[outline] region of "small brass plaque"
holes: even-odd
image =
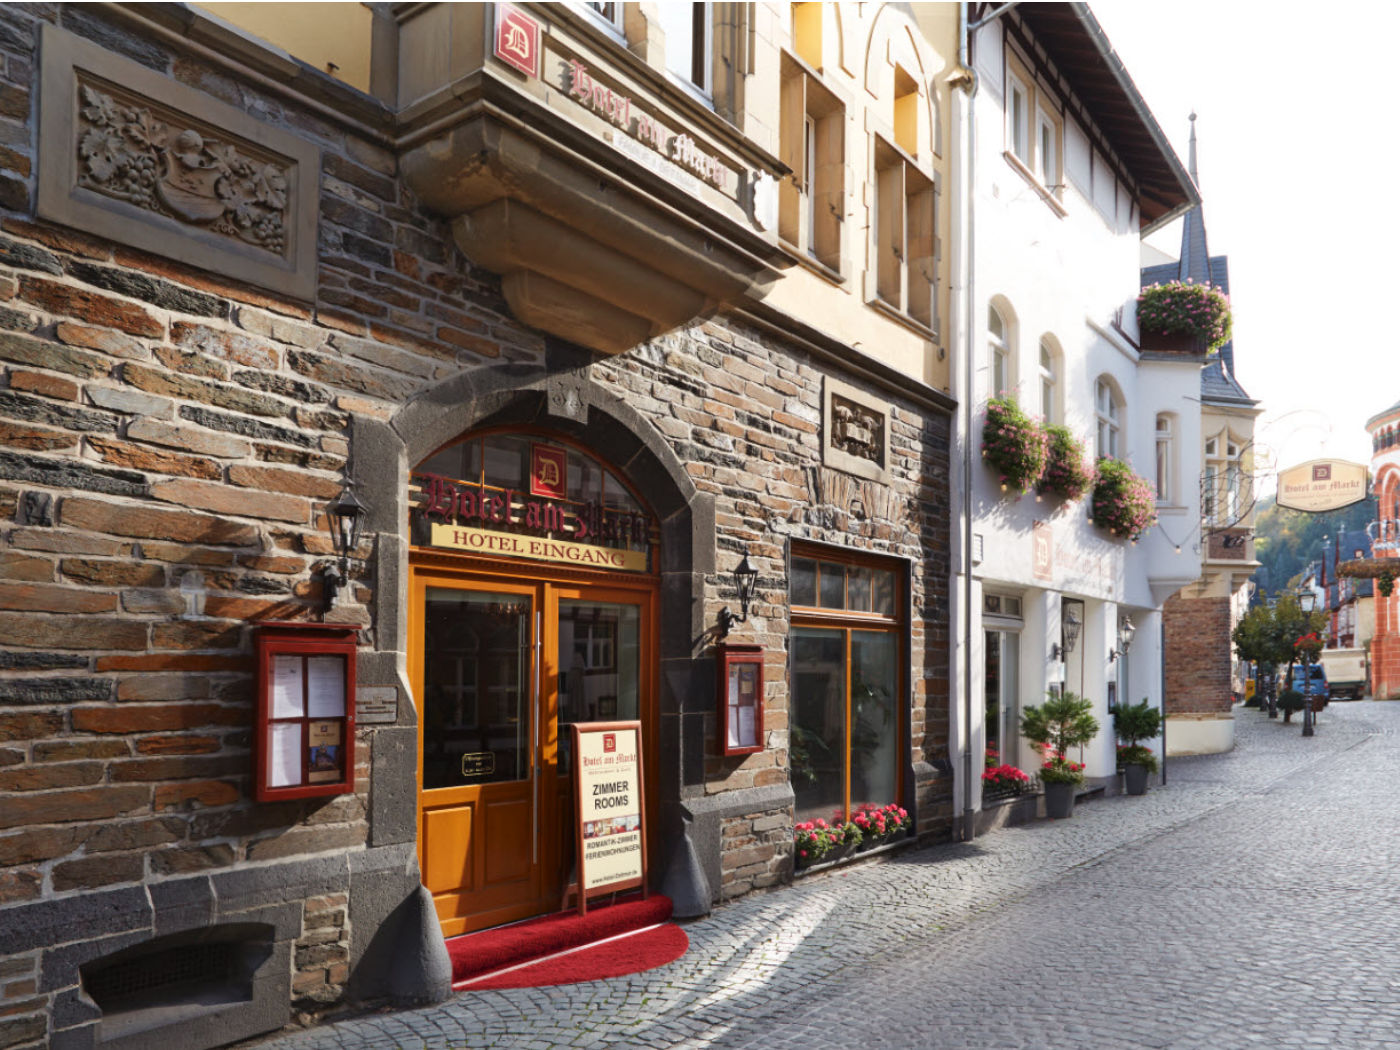
[[[466,753],[462,755],[462,776],[467,777],[478,777],[492,774],[495,770],[495,754],[491,752],[483,752],[479,753]]]

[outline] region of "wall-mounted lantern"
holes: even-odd
[[[341,491],[327,508],[328,525],[338,562],[325,568],[323,576],[324,606],[328,611],[333,605],[338,591],[349,583],[349,558],[357,547],[362,524],[369,509],[355,495],[353,489],[354,483],[347,478]]]
[[[1057,660],[1061,660],[1074,650],[1078,640],[1082,626],[1082,621],[1074,605],[1067,605],[1062,616],[1062,630],[1063,646],[1057,643],[1052,646],[1052,657]]]
[[[727,637],[734,623],[746,622],[756,583],[758,571],[750,566],[746,550],[734,574],[736,581],[741,612],[737,617],[726,607],[722,608],[718,617],[720,637]]]

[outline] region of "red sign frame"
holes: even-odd
[[[510,4],[499,3],[495,6],[497,15],[494,42],[494,56],[525,75],[539,79],[539,54],[541,38],[540,24]]]
[[[567,451],[560,447],[537,443],[531,443],[531,456],[530,495],[562,500],[567,499]]]
[[[265,621],[254,625],[257,666],[257,703],[254,740],[255,772],[254,797],[260,802],[344,794],[354,792],[355,766],[355,711],[357,639],[358,628],[353,625],[284,621]],[[311,661],[330,661],[331,665],[340,659],[342,691],[339,714],[313,714]],[[274,757],[273,735],[295,736],[295,777],[288,782],[272,783],[287,771]],[[278,685],[275,678],[281,668],[300,681],[295,697],[282,690],[288,701],[302,705],[298,714],[278,710]],[[340,747],[338,758],[327,750]],[[325,767],[317,764],[318,758],[327,760]]]

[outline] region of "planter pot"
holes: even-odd
[[[1170,333],[1156,332],[1143,329],[1140,333],[1140,346],[1142,350],[1195,356],[1199,355],[1204,356],[1208,350],[1205,338],[1183,333]]]
[[[1138,763],[1133,763],[1125,766],[1126,791],[1128,795],[1140,796],[1146,794],[1148,779],[1148,766]]]
[[[1047,817],[1054,819],[1065,819],[1072,816],[1077,790],[1077,785],[1072,783],[1050,782],[1044,784]]]
[[[844,844],[839,846],[829,855],[829,859],[836,860],[844,860],[854,856],[860,847],[859,844]]]

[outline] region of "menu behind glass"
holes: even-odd
[[[259,801],[338,794],[353,791],[354,767],[353,744],[356,629],[345,625],[269,622],[257,626],[258,701],[256,737],[256,796]]]

